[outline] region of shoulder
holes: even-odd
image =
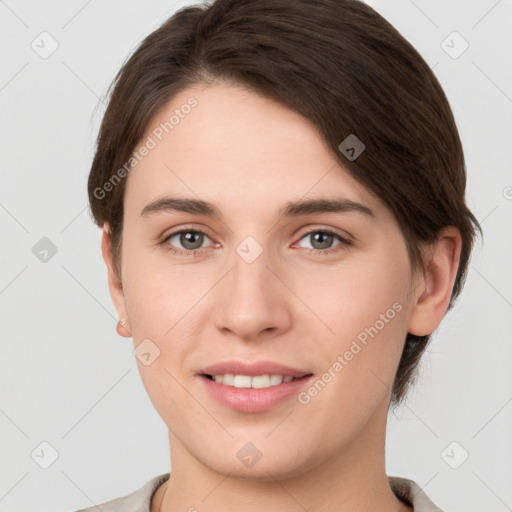
[[[75,512],[97,512],[98,508],[103,512],[150,512],[150,506],[152,497],[160,485],[170,477],[170,472],[156,476],[148,481],[138,489],[129,494],[103,503],[97,504],[85,509],[81,509]]]
[[[406,478],[394,476],[388,476],[388,480],[391,488],[394,493],[398,498],[407,502],[412,506],[415,512],[444,512],[435,505],[415,481]]]

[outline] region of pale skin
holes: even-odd
[[[114,271],[107,223],[103,230],[102,253],[108,268],[109,289],[119,317],[128,320],[117,332],[133,339],[135,347],[148,338],[160,349],[160,355],[149,367],[137,362],[149,397],[168,428],[171,459],[171,478],[158,489],[151,503],[151,512],[199,511],[290,512],[300,510],[313,512],[354,511],[407,512],[413,509],[393,495],[385,470],[385,432],[391,389],[407,332],[419,335],[431,334],[439,325],[448,307],[460,256],[461,238],[457,228],[445,226],[437,242],[424,249],[426,272],[412,273],[404,239],[396,220],[383,202],[347,174],[307,119],[284,106],[237,86],[219,82],[207,86],[200,84],[180,92],[153,119],[146,136],[192,96],[199,104],[129,173],[125,194],[121,281]],[[370,326],[397,301],[403,308],[306,406],[295,397],[263,413],[241,413],[217,402],[206,391],[195,372],[202,366],[233,358],[251,361],[269,360],[309,370],[318,377],[342,355],[361,331]],[[375,213],[375,218],[356,212],[317,213],[281,219],[277,211],[292,200],[342,197],[364,204]],[[223,219],[171,210],[141,217],[142,208],[165,195],[199,199],[216,204]],[[250,235],[264,250],[250,265],[235,250]],[[263,454],[254,467],[246,467],[235,454],[249,441]],[[354,243],[345,246],[335,235],[326,249],[315,240],[315,232],[330,230]],[[174,233],[182,229],[196,232],[196,242],[188,243]],[[164,249],[165,243],[184,253],[175,254]],[[195,257],[185,254],[198,247]],[[327,256],[320,252],[338,248]],[[207,233],[200,240],[196,230]]]

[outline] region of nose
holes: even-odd
[[[263,250],[253,261],[242,252],[236,253],[232,259],[233,265],[227,276],[223,279],[218,291],[219,295],[216,299],[215,319],[217,328],[227,334],[245,341],[254,341],[283,333],[291,327],[290,297],[292,293],[283,282],[283,277],[279,276],[279,271],[267,256],[267,252]]]

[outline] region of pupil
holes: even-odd
[[[181,236],[181,240],[180,241],[185,248],[190,249],[196,249],[201,247],[202,241],[202,237],[203,235],[199,233],[191,231],[192,232],[187,232],[182,234]],[[199,239],[199,243],[196,248],[193,243],[197,244],[197,239]],[[188,243],[192,243],[192,247],[187,246]],[[196,238],[195,242],[194,238]]]
[[[334,236],[327,233],[319,232],[314,234],[314,238],[316,242],[318,237],[320,237],[320,244],[322,246],[317,248],[328,248],[333,237]],[[323,243],[322,240],[323,236],[324,237],[325,237]]]

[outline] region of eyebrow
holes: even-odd
[[[287,203],[278,211],[279,217],[296,217],[304,215],[323,213],[338,213],[353,212],[362,214],[373,220],[377,219],[375,213],[367,206],[357,202],[344,198],[331,199],[325,198],[316,198],[314,199],[293,201]],[[165,196],[150,203],[143,208],[140,215],[142,217],[146,217],[156,213],[177,211],[187,213],[194,215],[202,215],[222,219],[221,211],[213,204],[200,199]]]

